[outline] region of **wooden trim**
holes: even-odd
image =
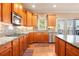
[[[1,22],[3,22],[3,4],[1,2]]]
[[[11,4],[11,22],[12,24],[12,19],[13,9],[12,2]]]

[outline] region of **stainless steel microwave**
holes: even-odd
[[[16,13],[14,12],[13,11],[12,18],[12,24],[16,26],[20,26],[21,24],[21,19],[22,17]]]

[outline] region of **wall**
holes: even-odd
[[[58,17],[63,18],[79,18],[79,13],[57,13],[56,15],[57,19]]]

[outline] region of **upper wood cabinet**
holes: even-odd
[[[11,3],[3,3],[2,6],[3,10],[2,8],[2,18],[3,16],[2,21],[6,23],[11,23]]]
[[[29,11],[28,10],[26,14],[27,18],[26,16],[27,20],[26,23],[27,21],[27,26],[32,26],[32,13]]]
[[[56,24],[56,15],[48,15],[48,26],[55,26]]]
[[[20,3],[15,3],[13,4],[12,5],[12,9],[13,7],[12,11],[15,12],[22,17],[21,20],[21,25],[26,26],[26,12],[24,8],[23,10],[23,5]]]
[[[21,15],[22,16],[21,23],[23,26],[27,26],[27,25],[26,21],[27,23],[26,18],[26,11],[24,9]]]
[[[37,19],[38,21],[37,16],[37,15],[33,15],[32,18],[32,24],[35,29],[37,26],[37,21],[38,23]]]
[[[17,13],[17,14],[21,15],[22,13],[23,7],[22,9],[22,4],[18,3],[13,3],[12,6],[12,11]]]
[[[0,22],[1,20],[1,2],[0,4]]]

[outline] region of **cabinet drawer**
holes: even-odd
[[[12,42],[8,43],[2,46],[0,46],[0,52],[5,50],[11,47],[11,43]]]
[[[68,52],[72,52],[70,53],[73,54],[75,56],[79,56],[79,49],[69,44],[66,44],[66,55]]]

